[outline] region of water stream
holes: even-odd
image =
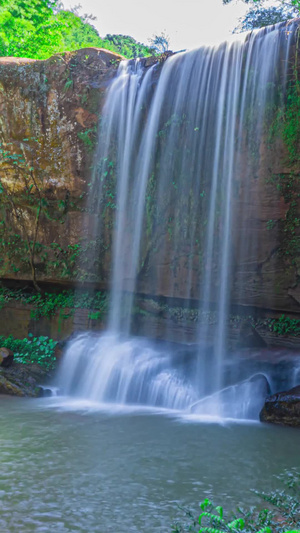
[[[231,290],[237,268],[246,253],[255,256],[261,244],[246,235],[247,205],[250,183],[259,163],[261,146],[266,122],[271,120],[275,105],[284,97],[291,50],[295,35],[293,26],[278,25],[237,37],[216,47],[206,47],[169,57],[165,63],[145,68],[141,60],[122,62],[108,92],[102,114],[94,177],[89,196],[88,210],[95,212],[91,238],[102,242],[104,259],[107,248],[111,247],[111,296],[107,333],[100,338],[88,334],[74,340],[68,348],[60,373],[59,382],[65,392],[101,402],[131,403],[185,410],[194,405],[205,414],[243,418],[256,417],[267,387],[265,378],[250,376],[229,390],[225,377],[227,350],[227,329]],[[205,318],[215,309],[217,317],[212,340],[207,321],[200,321],[194,367],[183,370],[180,361],[175,364],[171,354],[138,337],[132,337],[132,323],[136,292],[142,292],[146,285],[153,288],[153,294],[182,298],[185,302],[200,301],[199,314]],[[99,265],[99,249],[90,264]],[[236,198],[242,199],[243,211],[238,211]],[[233,244],[233,235],[238,232],[240,238]],[[255,407],[251,406],[251,397],[255,399]],[[206,357],[209,348],[209,365]]]

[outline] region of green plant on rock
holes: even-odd
[[[77,133],[78,137],[90,151],[94,149],[96,145],[97,139],[96,132],[97,134],[97,126],[92,127],[85,130]]]
[[[94,311],[89,313],[88,318],[91,320],[100,320],[102,316],[102,315],[101,311]]]
[[[268,230],[272,230],[276,225],[277,221],[275,220],[270,219],[267,223],[267,228]]]
[[[284,335],[299,336],[300,334],[300,320],[291,318],[283,314],[280,318],[276,320],[272,320],[271,327],[272,331],[273,331],[279,335]]]
[[[293,163],[299,161],[300,157],[299,147],[300,141],[300,128],[299,124],[300,120],[300,103],[299,88],[297,83],[297,90],[295,89],[288,97],[288,104],[285,116],[285,121],[282,134],[284,140],[288,150],[290,158],[290,162]]]
[[[62,246],[58,243],[45,244],[38,239],[43,237],[42,230],[49,220],[64,224],[70,208],[74,210],[83,210],[80,206],[84,195],[74,201],[68,189],[65,190],[63,196],[55,196],[48,192],[52,190],[51,177],[35,161],[35,154],[40,153],[40,142],[34,138],[25,138],[20,141],[8,143],[0,143],[0,244],[1,248],[0,261],[0,276],[9,272],[20,273],[30,275],[35,289],[40,292],[39,282],[40,276],[44,274],[75,278],[77,274],[77,263],[82,247],[80,242]],[[38,162],[40,158],[36,158]]]
[[[300,217],[299,213],[300,205],[300,178],[299,174],[293,173],[289,174],[275,174],[267,181],[274,184],[287,205],[287,209],[284,217],[276,221],[268,221],[267,226],[268,229],[272,229],[276,225],[280,234],[280,246],[278,250],[279,255],[289,260],[295,266],[300,253]]]
[[[27,260],[30,266],[33,284],[38,291],[40,290],[37,281],[35,263],[35,249],[39,227],[41,212],[45,201],[41,192],[41,187],[36,178],[30,157],[26,150],[26,143],[29,139],[24,139],[20,148],[22,153],[15,153],[13,149],[13,143],[6,144],[0,143],[0,192],[2,199],[2,205],[7,207],[9,214],[3,212],[4,218],[1,219],[1,228],[2,232],[9,227],[9,219],[10,217],[16,227],[20,227],[24,242]],[[33,216],[33,224],[28,224],[28,211],[24,211],[23,203],[26,203]],[[21,186],[21,190],[18,195],[15,191]]]
[[[68,90],[73,88],[74,83],[73,79],[68,78],[64,86],[64,92],[67,92]]]
[[[36,363],[44,367],[49,370],[54,368],[56,361],[55,350],[57,342],[46,336],[35,337],[29,333],[28,338],[20,339],[16,339],[11,336],[7,337],[0,336],[0,346],[8,348],[14,352],[14,361],[21,363]]]
[[[66,318],[72,314],[75,309],[87,309],[91,310],[91,314],[95,314],[92,318],[102,319],[107,310],[107,297],[105,292],[99,291],[92,292],[67,290],[57,293],[27,293],[22,290],[12,290],[5,287],[0,287],[0,309],[7,303],[11,301],[18,301],[24,304],[29,304],[32,306],[31,313],[31,319],[38,320],[42,317],[53,317],[58,311],[63,311],[62,318]]]

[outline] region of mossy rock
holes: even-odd
[[[9,368],[0,368],[0,394],[5,394],[13,396],[26,397],[37,397],[43,394],[41,385],[46,384],[50,377],[50,374],[44,368],[37,364],[23,364],[14,362],[14,364]]]
[[[25,392],[17,385],[13,383],[7,379],[2,375],[0,375],[0,394],[10,395],[14,396],[18,396],[21,397],[26,396]]]

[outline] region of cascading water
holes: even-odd
[[[244,237],[244,216],[237,209],[235,198],[246,198],[248,194],[247,175],[256,166],[265,123],[279,94],[284,95],[290,55],[296,28],[279,25],[248,34],[216,47],[206,47],[169,57],[165,63],[145,68],[140,60],[121,63],[117,76],[109,88],[102,116],[97,154],[97,168],[89,197],[89,208],[98,218],[93,230],[93,238],[101,242],[103,254],[111,245],[112,253],[111,299],[107,334],[99,337],[86,333],[69,344],[59,376],[60,386],[67,392],[102,402],[131,403],[182,409],[197,404],[197,412],[239,417],[256,416],[259,409],[249,405],[250,394],[265,396],[266,384],[264,379],[249,379],[228,391],[224,382],[224,368],[230,295],[236,267],[246,250],[257,250],[258,243]],[[189,370],[172,358],[172,353],[158,348],[145,340],[131,337],[132,319],[136,293],[142,293],[146,279],[154,295],[176,296],[187,302],[200,301],[199,316],[203,318],[200,322],[195,361]],[[213,337],[209,326],[209,316],[213,311],[217,317]],[[232,236],[236,231],[240,226],[239,245],[234,251]],[[99,257],[94,256],[90,263],[97,264]],[[111,224],[114,230],[111,244]]]

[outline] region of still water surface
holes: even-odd
[[[256,503],[256,497],[250,492],[249,488],[268,489],[277,484],[273,476],[290,467],[300,467],[300,431],[264,425],[228,422],[224,424],[184,417],[175,414],[144,411],[86,409],[75,403],[65,404],[59,399],[28,400],[0,397],[0,454],[1,466],[0,489],[0,533],[55,533],[76,532],[87,533],[170,532],[172,522],[179,514],[177,504],[188,505],[196,511],[199,501],[208,495],[216,502],[232,507],[239,503]]]

